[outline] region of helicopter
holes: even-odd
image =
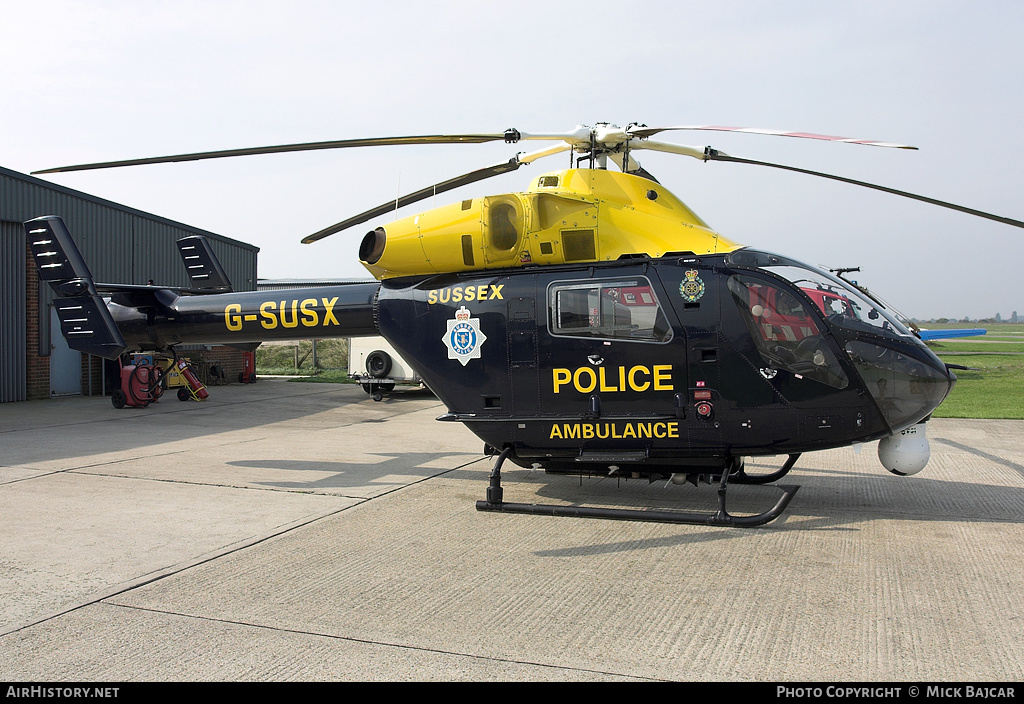
[[[483,441],[485,454],[496,457],[479,510],[742,527],[767,524],[782,514],[800,487],[775,483],[789,472],[803,453],[878,440],[879,460],[894,475],[916,475],[929,460],[925,424],[956,383],[955,366],[944,364],[882,299],[832,272],[733,241],[714,230],[637,162],[636,152],[650,150],[695,158],[778,168],[871,188],[1015,226],[1024,222],[890,188],[811,170],[732,156],[718,150],[653,141],[660,132],[683,130],[744,132],[903,149],[910,145],[799,132],[705,125],[654,127],[600,123],[563,132],[527,133],[514,129],[492,133],[372,138],[227,150],[53,168],[36,174],[320,149],[400,145],[556,142],[392,200],[302,238],[307,244],[464,185],[515,170],[547,156],[570,153],[570,168],[538,175],[523,192],[469,198],[372,228],[361,240],[357,257],[376,280],[371,282],[277,291],[233,292],[210,249],[197,240],[199,263],[190,266],[191,288],[96,283],[61,218],[47,215],[24,223],[41,279],[52,285],[64,335],[72,348],[114,360],[126,351],[171,350],[180,344],[226,344],[249,349],[274,339],[384,336],[448,408],[438,421],[462,423]],[[702,513],[505,502],[500,471],[505,462],[550,473],[623,477],[718,486],[718,510]],[[781,493],[773,507],[753,515],[733,515],[726,508],[729,482],[772,486]],[[775,472],[747,472],[746,458],[786,456]]]

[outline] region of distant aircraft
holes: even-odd
[[[941,339],[978,336],[985,335],[988,331],[985,329],[959,329],[935,330],[919,329],[917,333],[921,340],[928,341]]]

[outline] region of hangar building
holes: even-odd
[[[109,390],[110,368],[103,369],[105,360],[69,349],[60,332],[59,320],[53,310],[53,296],[49,286],[39,286],[38,276],[27,245],[23,222],[43,215],[58,215],[64,219],[97,282],[188,287],[189,281],[175,243],[178,238],[198,234],[206,236],[236,291],[256,290],[258,247],[231,239],[0,167],[0,403],[78,394],[101,394]],[[232,348],[178,347],[178,351],[194,359],[213,352],[230,380],[236,377],[242,366],[242,353]]]

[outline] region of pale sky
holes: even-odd
[[[1006,1],[762,2],[441,2],[73,2],[0,0],[3,107],[0,111],[0,165],[24,173],[53,166],[199,151],[364,137],[501,131],[550,132],[603,122],[657,125],[716,124],[802,131],[913,144],[919,152],[716,131],[663,133],[658,139],[855,178],[1023,220],[1024,2]],[[1024,230],[854,186],[765,168],[642,152],[640,162],[715,229],[736,241],[826,267],[860,266],[859,280],[908,315],[924,318],[1024,314]],[[49,181],[259,246],[260,278],[369,278],[357,259],[358,241],[374,222],[305,246],[301,237],[402,194],[543,146],[539,143],[500,144],[387,147],[273,155],[49,175]],[[402,216],[465,198],[521,190],[539,174],[568,167],[568,156],[558,155],[405,209]]]

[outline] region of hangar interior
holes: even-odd
[[[80,394],[93,395],[108,393],[117,374],[117,363],[69,349],[61,334],[49,286],[41,286],[28,248],[23,222],[41,216],[62,216],[97,282],[183,286],[190,285],[175,242],[188,235],[205,235],[237,292],[256,290],[258,247],[167,219],[0,167],[0,403]],[[227,346],[178,346],[179,353],[206,372],[209,367],[228,380],[236,379],[243,366],[243,352]]]

